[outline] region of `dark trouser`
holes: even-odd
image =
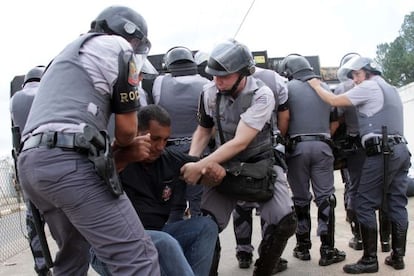
[[[125,194],[115,198],[95,171],[94,167],[87,157],[73,151],[65,151],[58,148],[51,149],[39,148],[22,152],[19,157],[19,169],[21,184],[27,196],[39,209],[48,225],[52,235],[56,241],[59,249],[56,255],[53,272],[55,276],[64,275],[86,275],[89,267],[89,247],[93,247],[99,259],[105,262],[113,275],[160,275],[157,251],[150,238],[146,233],[131,203]]]
[[[32,214],[31,205],[28,201],[26,204],[27,211],[26,209],[26,227],[28,235],[29,243],[30,247],[34,260],[34,267],[35,271],[39,274],[44,273],[48,270],[45,259],[42,252],[41,245],[39,239],[39,237],[35,229],[34,219]],[[42,227],[44,227],[44,221],[42,221]]]
[[[258,204],[253,202],[247,202],[241,201],[237,203],[237,204],[232,214],[233,218],[233,227],[236,240],[236,251],[239,252],[241,251],[251,253],[253,252],[254,248],[251,242],[252,238],[253,224],[252,211],[254,208],[258,208]]]

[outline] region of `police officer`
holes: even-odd
[[[334,209],[336,205],[333,168],[333,154],[330,145],[330,119],[331,107],[313,93],[311,88],[305,81],[316,76],[306,57],[294,54],[286,57],[281,64],[281,68],[285,76],[289,78],[288,87],[290,117],[288,134],[289,138],[289,146],[287,152],[288,180],[293,193],[293,198],[298,219],[298,227],[296,233],[297,243],[293,253],[294,257],[306,261],[311,259],[309,251],[312,245],[310,236],[311,230],[310,204],[312,199],[310,188],[311,183],[314,196],[314,200],[318,208],[318,221],[317,234],[321,240],[319,265],[324,266],[343,261],[346,254],[334,247]]]
[[[361,168],[365,158],[365,153],[362,147],[360,139],[357,115],[354,106],[342,108],[338,106],[337,110],[339,119],[341,125],[338,124],[338,128],[334,130],[333,140],[338,146],[339,150],[342,154],[346,165],[341,170],[341,174],[345,185],[344,194],[344,204],[346,212],[346,219],[350,224],[353,236],[348,243],[349,247],[358,250],[362,250],[362,242],[360,232],[359,224],[356,217],[354,201],[360,177]],[[342,94],[354,87],[354,82],[345,76],[345,77],[338,74],[339,84],[333,92],[337,95]],[[348,53],[342,57],[339,68],[352,58],[360,55],[356,53]]]
[[[386,208],[391,222],[392,254],[386,258],[384,263],[398,270],[404,269],[405,265],[403,258],[405,254],[408,223],[408,217],[406,208],[407,202],[406,194],[408,182],[407,172],[410,166],[410,154],[404,137],[403,124],[403,106],[398,92],[381,77],[382,71],[379,66],[371,58],[363,57],[354,57],[341,67],[338,74],[342,74],[353,80],[357,86],[340,95],[331,94],[321,87],[319,80],[315,79],[309,80],[309,83],[323,100],[333,106],[355,106],[357,110],[361,142],[367,155],[362,168],[360,181],[355,199],[356,203],[357,218],[360,224],[364,252],[362,258],[353,264],[345,265],[342,269],[347,273],[355,274],[366,273],[374,273],[378,271],[377,247],[377,229],[376,212],[381,206]]]
[[[363,250],[362,242],[359,225],[356,214],[355,207],[355,198],[360,180],[362,167],[365,160],[365,151],[362,146],[359,131],[357,112],[355,106],[337,107],[339,117],[343,118],[343,122],[345,126],[346,134],[346,140],[342,147],[345,155],[346,167],[342,171],[346,179],[345,188],[344,200],[346,212],[346,220],[350,223],[353,236],[347,245],[356,250]],[[381,248],[382,252],[390,252],[390,239],[391,225],[387,214],[381,208],[378,213],[379,215],[379,228]],[[355,86],[354,81],[343,74],[344,70],[339,70],[338,78],[341,82],[334,92],[337,95],[343,94]],[[356,53],[347,53],[341,60],[340,67],[353,58],[360,55]]]
[[[10,101],[10,110],[13,127],[18,127],[19,129],[18,134],[23,130],[34,98],[37,92],[42,75],[44,71],[44,66],[36,66],[28,71],[25,76],[23,82],[22,89],[14,94]],[[31,205],[28,201],[26,204],[26,225],[29,241],[30,248],[33,256],[35,265],[34,268],[38,275],[48,275],[50,272],[43,255],[38,235],[35,230],[35,224],[32,212]]]
[[[240,268],[249,268],[252,261],[253,252],[254,248],[251,243],[252,231],[252,210],[259,207],[257,203],[239,201],[235,209],[232,214],[233,218],[233,227],[237,244],[236,249],[236,257],[238,260]],[[253,77],[257,78],[264,82],[272,91],[274,93],[275,101],[275,117],[273,114],[273,133],[281,137],[285,137],[288,127],[289,118],[288,99],[288,94],[286,82],[286,79],[273,70],[256,67]],[[277,269],[277,270],[280,271],[287,269],[287,261],[282,258]]]
[[[197,162],[185,164],[181,169],[184,179],[189,183],[197,183],[202,173],[202,168],[211,161],[220,163],[257,161],[272,158],[271,144],[270,121],[275,105],[274,95],[271,90],[260,81],[251,76],[254,72],[255,66],[252,54],[246,46],[234,40],[228,40],[217,45],[210,54],[206,70],[210,74],[214,76],[214,82],[205,86],[200,100],[199,113],[199,124],[194,134],[189,155],[200,156],[213,134],[213,126],[221,127],[222,131],[216,131],[216,141],[219,145],[217,149],[206,157]],[[269,201],[260,202],[260,214],[263,226],[263,238],[259,247],[259,257],[255,264],[254,275],[271,275],[273,270],[278,264],[288,239],[294,233],[297,223],[287,183],[281,167],[273,166],[277,176],[274,186],[274,195]],[[218,191],[216,186],[204,189],[202,200],[202,209],[204,213],[213,217],[222,231],[228,224],[231,214],[237,203],[236,199]],[[216,99],[220,99],[218,105]],[[223,142],[220,136],[224,136]]]
[[[107,138],[98,131],[106,131],[109,116],[112,112],[116,114],[115,123],[116,146],[121,147],[129,145],[137,134],[138,82],[138,74],[150,47],[147,37],[147,24],[141,15],[128,7],[120,6],[110,6],[102,11],[92,23],[90,32],[79,37],[65,48],[50,64],[43,75],[41,84],[32,105],[22,137],[23,145],[18,164],[22,186],[28,197],[43,214],[53,236],[57,240],[58,248],[54,265],[54,275],[86,275],[88,269],[89,249],[91,245],[99,258],[108,264],[112,275],[160,275],[156,249],[144,229],[131,203],[119,188],[116,174],[111,170],[102,171],[102,164],[97,161],[104,160],[106,169],[113,166]]]
[[[188,153],[190,147],[192,135],[197,126],[197,111],[199,98],[204,85],[211,81],[199,75],[195,61],[191,50],[182,46],[176,46],[167,51],[164,57],[164,63],[169,73],[157,77],[154,82],[152,93],[154,99],[154,103],[158,104],[167,110],[171,117],[171,134],[166,147],[172,147],[184,153]],[[186,197],[188,201],[190,214],[194,216],[200,215],[200,204],[203,187],[200,185],[192,186],[187,186]],[[174,214],[181,217],[184,214]]]

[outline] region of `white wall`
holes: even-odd
[[[404,106],[404,135],[408,142],[408,146],[412,154],[414,154],[414,82],[398,89]],[[412,167],[410,171],[410,175],[414,178],[414,168]],[[411,161],[414,165],[414,157],[412,157]]]

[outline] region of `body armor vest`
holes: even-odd
[[[19,126],[21,132],[23,132],[31,106],[39,85],[39,82],[31,82],[26,84],[24,88],[20,91],[19,91],[12,97],[11,110],[13,114],[13,122],[14,126]]]
[[[289,129],[288,132],[291,137],[296,135],[330,133],[330,117],[331,107],[320,99],[320,98],[308,83],[293,79],[288,82],[289,103],[290,115]]]
[[[160,95],[159,103],[158,104],[167,110],[171,117],[171,138],[191,137],[197,126],[197,115],[199,98],[205,84],[210,81],[198,75],[187,76],[183,77],[173,77],[168,74],[164,76],[161,76]]]
[[[92,80],[80,62],[79,53],[81,46],[88,40],[93,37],[101,34],[95,33],[91,33],[82,36],[67,46],[53,61],[42,77],[42,81],[32,107],[23,135],[28,134],[40,126],[50,123],[57,123],[78,124],[85,123],[93,126],[99,130],[104,130],[106,128],[111,111],[110,94],[103,95],[95,90]],[[96,115],[89,111],[90,104],[96,105]]]
[[[248,91],[245,93],[240,93],[235,100],[229,95],[224,94],[218,95],[217,93],[217,97],[221,97],[219,110],[220,110],[219,118],[225,142],[234,138],[237,126],[240,120],[240,115],[246,111],[251,106],[253,95],[264,84],[260,81],[250,77],[250,80],[256,81],[258,85],[257,89],[252,91]],[[238,160],[242,162],[255,162],[262,159],[269,158],[270,154],[272,154],[271,133],[270,124],[266,123],[262,130],[257,135],[244,151],[240,152],[233,160]],[[219,132],[218,130],[216,133],[216,143],[221,144]],[[215,124],[217,127],[217,119],[216,110],[213,111]],[[209,89],[216,89],[215,86]]]
[[[392,86],[385,82],[381,77],[378,76],[371,79],[377,83],[381,89],[384,96],[384,104],[381,110],[372,116],[368,117],[364,114],[358,112],[361,137],[366,134],[370,133],[381,134],[383,125],[387,126],[387,131],[389,135],[404,135],[403,118],[403,105],[397,90]]]

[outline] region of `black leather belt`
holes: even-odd
[[[191,144],[192,140],[192,137],[185,137],[181,138],[172,138],[168,139],[167,144],[167,146],[173,145],[177,146],[180,145],[184,145]]]
[[[61,148],[65,150],[70,150],[82,152],[88,152],[90,144],[86,140],[82,133],[73,133],[51,132],[47,132],[45,133],[39,133],[32,136],[27,139],[23,144],[22,148],[22,152],[30,149],[42,147],[51,148]]]
[[[379,145],[382,144],[382,137],[376,136],[374,137],[372,137],[366,140],[364,143],[365,148],[366,148]],[[388,136],[388,143],[391,145],[395,145],[400,144],[402,143],[407,144],[407,143],[406,139],[402,136]]]
[[[307,141],[326,141],[330,139],[323,135],[300,135],[292,138],[291,137],[291,141],[294,143],[297,143]]]

